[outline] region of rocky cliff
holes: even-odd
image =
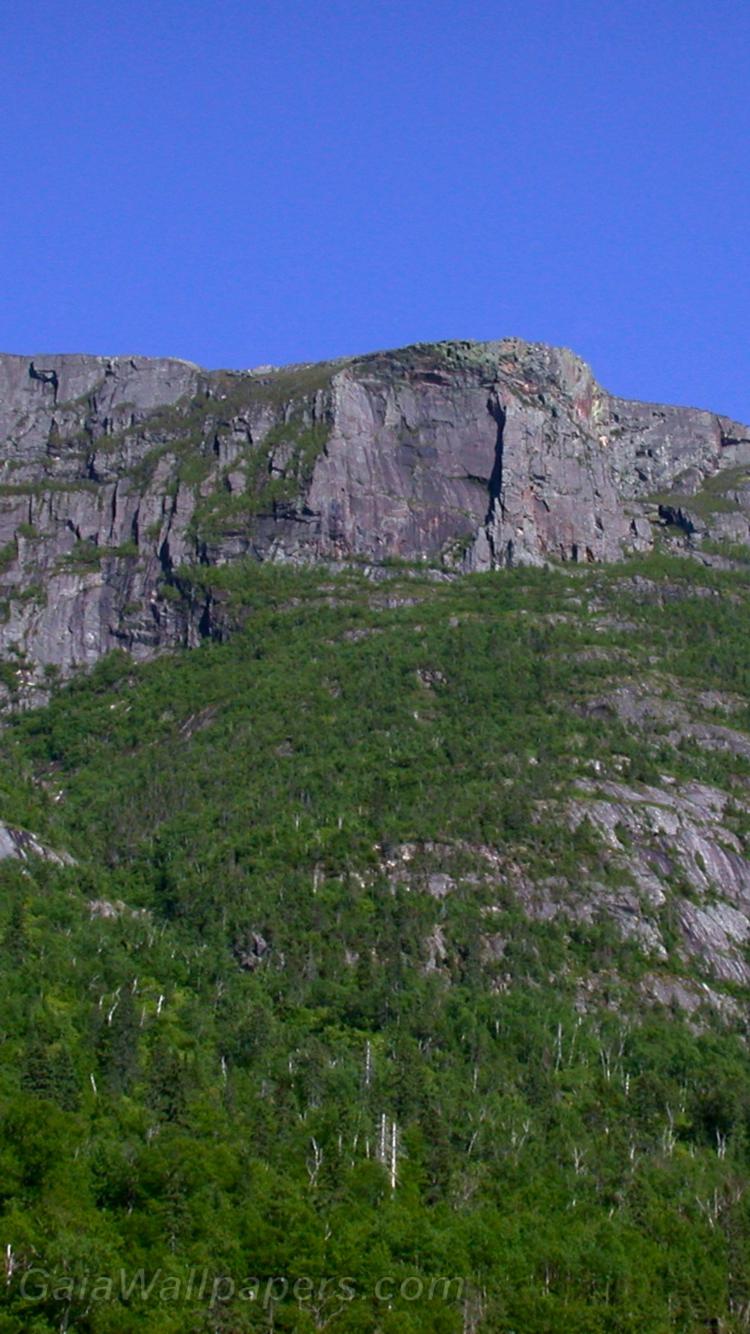
[[[750,537],[750,429],[708,412],[623,401],[602,390],[583,361],[566,351],[511,339],[493,343],[445,343],[316,365],[211,373],[183,361],[75,356],[0,356],[0,680],[15,699],[36,700],[49,680],[95,661],[116,646],[145,658],[167,644],[192,643],[211,630],[212,606],[196,605],[179,573],[185,566],[222,564],[244,556],[285,562],[380,563],[397,558],[464,570],[555,561],[611,561],[664,540],[722,558],[716,543],[746,543]]]

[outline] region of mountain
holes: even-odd
[[[0,1331],[99,1334],[328,1330],[332,1334],[632,1334],[747,1329],[750,1318],[750,657],[746,429],[704,412],[624,403],[605,394],[573,354],[514,342],[425,346],[323,366],[208,373],[180,362],[43,357],[2,359],[5,713],[0,738],[0,1243],[5,1265]]]
[[[665,535],[676,541],[745,544],[750,534],[750,489],[743,472],[750,464],[750,429],[707,412],[627,402],[602,391],[586,365],[570,352],[509,339],[494,343],[445,343],[315,365],[237,372],[207,372],[181,361],[73,356],[0,357],[0,655],[15,658],[5,685],[28,699],[40,699],[45,677],[89,665],[117,646],[142,659],[169,645],[192,644],[214,628],[213,609],[182,598],[179,574],[182,565],[222,565],[243,556],[294,563],[403,560],[476,571],[512,565],[616,560],[629,552],[646,552]]]

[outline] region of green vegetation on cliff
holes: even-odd
[[[653,682],[670,702],[689,694],[705,727],[718,726],[720,702],[731,700],[733,735],[750,730],[750,593],[746,573],[705,571],[684,560],[651,560],[608,569],[509,572],[451,580],[428,570],[391,569],[383,580],[244,564],[181,572],[221,609],[226,638],[140,668],[118,653],[56,694],[48,708],[14,718],[0,737],[0,819],[75,857],[74,866],[36,858],[0,861],[4,991],[0,1003],[0,1244],[6,1256],[0,1334],[67,1329],[89,1334],[259,1330],[399,1334],[686,1331],[746,1329],[750,1311],[750,1075],[742,1016],[746,992],[684,952],[666,902],[661,956],[623,934],[604,910],[584,919],[530,910],[522,887],[556,884],[563,901],[583,882],[617,891],[623,868],[589,819],[570,824],[564,814],[593,778],[664,789],[699,783],[732,793],[724,823],[744,848],[749,760],[738,750],[693,745],[658,723],[640,730],[586,706],[614,684]],[[675,981],[712,1002],[687,1015],[647,1001],[648,986]]]

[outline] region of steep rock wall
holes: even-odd
[[[546,561],[610,561],[651,547],[658,518],[691,543],[699,535],[747,542],[750,491],[741,486],[750,458],[750,430],[709,412],[628,402],[608,395],[574,353],[513,340],[429,345],[320,365],[244,372],[207,372],[182,361],[74,356],[0,357],[0,655],[5,689],[23,701],[37,697],[46,676],[92,664],[115,646],[145,657],[172,643],[193,643],[210,628],[210,609],[182,597],[176,572],[182,565],[224,563],[244,556],[282,561],[425,560],[463,571]]]

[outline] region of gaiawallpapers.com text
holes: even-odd
[[[464,1279],[456,1277],[425,1276],[417,1274],[379,1277],[366,1286],[351,1277],[323,1278],[302,1275],[236,1279],[231,1276],[213,1273],[206,1268],[190,1270],[186,1275],[171,1275],[160,1268],[148,1274],[143,1268],[132,1272],[121,1269],[114,1274],[84,1274],[71,1275],[30,1267],[17,1276],[20,1296],[30,1302],[58,1302],[193,1303],[219,1304],[239,1301],[255,1304],[266,1309],[287,1301],[318,1306],[345,1304],[367,1297],[388,1305],[398,1302],[460,1302],[464,1294]]]

